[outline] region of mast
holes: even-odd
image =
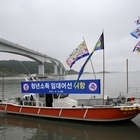
[[[103,51],[103,105],[104,103],[104,98],[105,86],[105,57],[104,48]]]
[[[3,78],[2,83],[2,101],[4,101],[4,71],[2,71]]]
[[[104,47],[103,50],[103,106],[104,104],[104,98],[105,86],[105,56]],[[104,33],[102,29],[103,37],[104,39]],[[104,44],[104,40],[103,38],[103,42]]]
[[[126,71],[127,83],[127,95],[128,93],[128,89],[129,91],[128,86],[129,86],[128,83],[129,85],[128,80],[128,59],[126,59]]]

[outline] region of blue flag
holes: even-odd
[[[137,39],[140,37],[140,26],[137,28],[132,32],[130,34]]]
[[[81,68],[79,72],[78,77],[76,81],[75,86],[76,86],[80,78],[84,71],[84,69],[87,63],[93,54],[95,52],[93,51],[100,50],[104,49],[104,34],[102,33],[94,48],[90,54]]]

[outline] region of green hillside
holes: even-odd
[[[0,73],[1,75],[3,70],[5,74],[5,76],[12,76],[25,74],[29,74],[38,73],[38,63],[33,61],[22,61],[12,60],[6,61],[7,60],[3,61],[0,61]],[[54,69],[52,64],[50,63],[46,63],[45,61],[44,68],[44,72],[47,74],[53,73],[54,70],[52,69]]]
[[[7,76],[17,76],[22,75],[33,74],[38,73],[38,63],[33,61],[25,61],[9,60],[3,60],[5,61],[0,61],[0,75],[1,77],[4,71],[4,75]],[[44,73],[49,75],[50,74],[54,73],[54,67],[52,63],[45,62],[44,67]],[[73,70],[69,70],[68,69],[67,74],[76,74],[77,72]],[[58,67],[58,71],[59,73],[59,69]]]

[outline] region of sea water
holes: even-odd
[[[0,113],[0,140],[12,140],[10,139],[17,140],[140,140],[140,114],[129,122],[106,123],[89,123],[64,121],[52,120],[47,119],[24,116],[8,115]],[[127,77],[126,73],[107,73],[105,76],[105,94],[107,94],[114,97],[119,96],[120,92],[125,94],[127,91]],[[0,94],[1,98],[4,92],[4,98],[8,98],[13,96],[17,96],[21,95],[21,91],[20,84],[21,80],[24,80],[24,77],[5,77],[4,80],[0,77]],[[140,83],[140,72],[131,72],[128,77],[128,81],[129,87],[134,88],[139,87]],[[58,79],[65,79],[76,80],[78,75],[69,75],[62,77],[58,77]],[[88,94],[90,95],[82,95],[78,94],[76,95],[70,95],[71,97],[76,98],[89,98],[94,95]],[[95,78],[93,74],[86,74],[82,75],[81,79],[90,79]],[[96,78],[101,80],[101,93],[103,88],[102,81],[103,79],[102,74],[96,74]]]

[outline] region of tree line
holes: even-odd
[[[4,75],[3,74],[3,72],[5,76],[14,76],[25,75],[38,73],[38,63],[34,61],[25,61],[9,60],[2,60],[4,61],[0,61],[0,76]],[[54,65],[53,63],[45,62],[44,65],[44,73],[50,75],[48,74],[53,74],[54,72]],[[72,70],[68,70],[67,73],[68,74],[76,74],[77,72],[71,69]],[[58,68],[58,72],[59,74],[59,70]]]

